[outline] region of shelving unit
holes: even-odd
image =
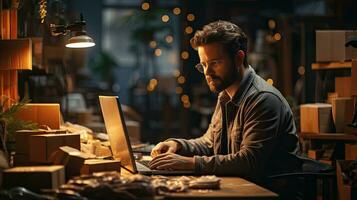
[[[342,133],[305,133],[300,133],[300,137],[303,139],[321,140],[327,140],[338,141],[342,141],[357,142],[357,135]]]
[[[312,63],[311,68],[312,66],[312,70],[320,70],[337,69],[344,69],[351,68],[352,66],[352,61],[348,61],[350,62],[326,62]]]

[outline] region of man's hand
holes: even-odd
[[[150,168],[152,169],[165,170],[194,170],[195,168],[195,164],[194,157],[187,157],[172,153],[165,153],[157,156],[150,162]]]
[[[156,145],[152,150],[151,153],[151,157],[154,158],[159,155],[165,153],[175,153],[181,148],[180,144],[174,141],[164,141],[166,142],[161,142]]]

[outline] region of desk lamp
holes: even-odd
[[[52,36],[65,35],[68,33],[66,32],[71,32],[73,35],[68,41],[66,45],[64,45],[68,48],[86,48],[95,46],[94,40],[86,34],[86,30],[85,32],[84,27],[87,23],[83,20],[83,16],[81,13],[80,17],[80,21],[77,21],[72,24],[66,26],[64,25],[59,25],[51,24],[50,26],[51,34]]]

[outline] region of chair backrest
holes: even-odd
[[[277,174],[268,177],[268,181],[271,185],[270,189],[279,194],[282,199],[294,198],[311,199],[317,199],[318,196],[321,195],[323,199],[335,199],[336,193],[334,190],[336,185],[335,174],[335,169],[330,165],[305,157],[298,156],[302,161],[302,165],[300,170],[289,173]],[[317,184],[319,179],[322,184]],[[316,191],[321,191],[321,194],[320,194]],[[318,190],[317,187],[322,187]],[[273,185],[277,183],[279,185]]]

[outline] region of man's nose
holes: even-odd
[[[204,74],[208,74],[206,75],[213,74],[214,73],[213,69],[211,65],[206,65],[208,66],[204,68]]]

